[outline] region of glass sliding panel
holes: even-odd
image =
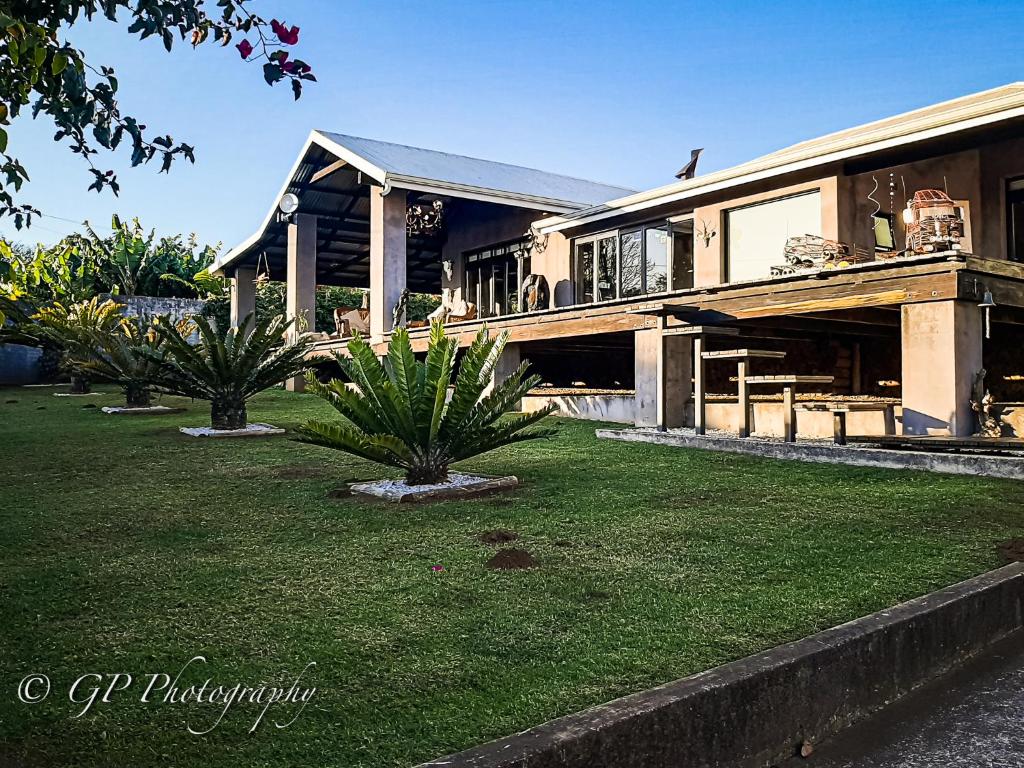
[[[668,268],[669,236],[667,227],[645,229],[645,293],[656,293],[665,292],[668,288]]]
[[[770,277],[770,267],[784,262],[784,248],[788,237],[808,235],[821,235],[821,209],[820,192],[808,193],[728,211],[726,224],[727,278],[729,282]]]
[[[1015,261],[1024,261],[1024,179],[1016,179],[1009,182],[1007,188],[1007,216],[1008,238],[1008,259]]]
[[[598,273],[597,278],[598,300],[605,300],[617,298],[617,243],[614,237],[598,240]]]
[[[594,301],[594,260],[595,246],[594,242],[585,242],[577,245],[576,256],[576,290],[578,303],[590,303]]]
[[[473,267],[466,270],[466,287],[465,300],[476,305],[479,313],[480,309],[479,295],[478,293],[479,285],[479,267],[475,265]]]
[[[620,238],[621,248],[621,296],[625,297],[638,295],[642,293],[642,250],[643,246],[642,231],[623,233]]]
[[[479,314],[483,317],[488,317],[492,315],[492,294],[491,290],[493,277],[491,263],[485,262],[481,268],[479,293],[480,301],[478,307]]]
[[[522,280],[525,279],[525,272],[521,275],[524,259],[518,258],[509,262],[507,266],[508,272],[508,282],[506,290],[507,297],[506,301],[507,313],[514,313],[519,311],[519,303],[518,296]]]
[[[693,256],[694,252],[694,227],[693,220],[674,223],[672,227],[672,269],[671,290],[692,288],[694,285]]]
[[[494,315],[503,315],[507,313],[506,273],[507,267],[507,262],[503,260],[495,262],[493,271],[494,277]]]

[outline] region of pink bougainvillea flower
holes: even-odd
[[[431,566],[431,571],[434,572],[440,572],[445,570],[444,566],[442,565],[435,565]]]
[[[285,61],[280,64],[281,68],[284,72],[291,73],[296,70],[296,64],[291,61]]]
[[[243,59],[248,59],[252,55],[254,48],[252,44],[247,40],[244,40],[236,46],[240,53]]]
[[[288,45],[297,45],[299,38],[299,28],[293,25],[290,29],[284,24],[275,19],[271,21],[271,26],[274,33],[283,44]]]

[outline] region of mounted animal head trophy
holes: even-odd
[[[717,234],[717,232],[710,223],[702,219],[700,222],[700,228],[697,232],[697,234],[703,241],[705,247],[709,247],[711,241]]]

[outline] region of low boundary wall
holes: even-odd
[[[1018,563],[785,645],[653,689],[638,693],[421,766],[425,768],[696,768],[762,768],[793,755],[803,740],[816,742],[872,714],[917,687],[954,668],[988,646],[1022,629],[1024,602],[1024,564]]]

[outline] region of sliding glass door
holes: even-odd
[[[512,314],[521,311],[519,304],[519,290],[530,271],[530,258],[523,239],[464,254],[465,271],[464,286],[466,299],[476,304],[479,317],[488,317]]]
[[[616,232],[609,232],[574,240],[574,275],[577,303],[587,303],[652,294],[693,287],[693,233],[692,220],[673,223],[656,223]]]

